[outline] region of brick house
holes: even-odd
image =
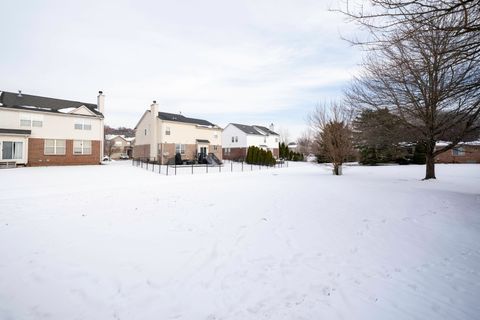
[[[103,93],[99,92],[97,104],[57,99],[3,91],[0,95],[0,162],[5,162],[31,166],[99,164],[103,155],[103,126],[104,97]]]
[[[253,125],[247,125],[231,123],[223,130],[222,136],[223,146],[223,158],[225,159],[238,161],[246,158],[248,147],[255,146],[272,152],[275,158],[279,158],[279,147],[278,149],[280,135],[273,131],[275,130],[272,123],[269,128],[263,126]]]
[[[147,158],[151,161],[156,161],[162,164],[174,163],[176,153],[180,153],[183,160],[195,160],[200,155],[206,156],[212,158],[222,159],[222,129],[216,125],[206,120],[192,118],[186,117],[180,114],[167,113],[158,111],[158,104],[154,101],[150,109],[145,112],[138,123],[135,128],[135,145],[133,151],[134,158]]]
[[[455,148],[446,151],[438,155],[435,159],[437,163],[480,163],[480,141],[472,141],[458,144]],[[447,145],[447,143],[443,142],[438,142],[436,147]]]

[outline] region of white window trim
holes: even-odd
[[[175,154],[180,153],[182,155],[186,154],[185,153],[186,145],[184,144],[175,144]],[[180,150],[180,152],[177,151]]]
[[[90,140],[74,140],[73,143],[73,155],[91,155],[93,150],[92,141]],[[75,152],[75,142],[77,142],[80,141],[81,143],[81,153]],[[85,142],[89,142],[90,144],[90,152],[87,152],[88,148],[85,147]]]
[[[45,139],[44,142],[44,155],[65,155],[66,153],[66,140],[62,139]],[[54,152],[52,153],[47,152],[47,141],[52,141],[54,142],[53,149],[54,147]],[[63,153],[58,152],[58,149],[62,148],[59,144],[60,141],[63,141],[63,149]]]
[[[20,126],[22,127],[26,127],[30,128],[35,127],[43,127],[43,115],[32,114],[28,113],[21,113],[20,116]],[[26,123],[22,124],[22,122],[28,122],[28,124]]]
[[[88,130],[88,131],[92,130],[92,124],[90,120],[82,119],[76,119],[74,123],[74,129],[77,130]],[[76,126],[80,125],[79,126],[79,127]]]

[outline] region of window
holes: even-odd
[[[175,145],[176,149],[176,154],[179,153],[183,155],[184,153],[185,155],[185,144],[177,144]]]
[[[50,139],[46,139],[44,145],[44,154],[47,155],[65,155],[66,145],[66,140]]]
[[[465,151],[463,147],[457,147],[452,149],[452,155],[455,156],[465,156]]]
[[[278,140],[280,139],[276,138],[275,137],[275,142],[279,143],[277,142],[280,142]]]
[[[147,129],[144,130],[144,135],[147,135]]]
[[[91,141],[87,140],[74,140],[73,143],[73,154],[82,155],[88,155],[92,153],[92,150]]]
[[[235,142],[238,142],[238,136],[235,137]]]
[[[217,149],[217,146],[215,146],[217,145],[213,146],[214,151],[218,150]]]
[[[1,149],[2,149],[1,158],[5,160],[22,159],[23,157],[23,142],[9,141],[3,141],[2,143],[3,145]]]
[[[82,119],[77,119],[79,120],[75,120],[74,128],[77,130],[91,130],[91,125],[90,121]]]
[[[218,138],[218,134],[215,134],[214,137],[214,139],[217,139]]]
[[[230,148],[225,148],[225,152],[226,156],[228,154],[230,154],[231,150]]]
[[[43,116],[41,115],[33,114],[23,113],[21,114],[20,115],[20,126],[25,127],[42,127],[43,125]]]
[[[170,128],[168,127],[166,127],[165,135],[170,135]]]
[[[232,137],[231,139],[232,143],[236,141],[235,140],[233,136]]]
[[[264,143],[266,143],[266,137],[264,137]]]
[[[114,145],[118,147],[118,146],[122,146],[122,141],[115,141]]]

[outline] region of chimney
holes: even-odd
[[[103,93],[103,91],[98,91],[99,95],[97,97],[97,107],[100,113],[104,114],[104,110],[105,96]]]
[[[20,90],[18,90],[18,97],[22,97],[22,91]]]
[[[269,127],[269,130],[275,132],[274,129],[274,125],[272,122]]]
[[[105,138],[104,125],[104,106],[105,96],[104,96],[102,91],[99,91],[99,95],[97,97],[97,106],[98,110],[102,115],[103,117],[99,120],[101,121],[100,128],[100,138],[101,136],[100,145],[100,162],[102,162],[104,155],[104,142]]]
[[[158,162],[158,130],[157,125],[158,109],[158,105],[156,101],[154,100],[151,106],[151,116],[150,137],[150,160],[154,161],[157,160]]]

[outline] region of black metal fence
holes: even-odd
[[[222,165],[202,164],[186,164],[182,165],[170,164],[165,164],[161,165],[156,161],[152,161],[147,158],[132,158],[132,165],[155,173],[168,176],[171,175],[177,175],[209,173],[234,172],[257,171],[266,170],[274,168],[279,168],[288,167],[288,161],[278,161],[275,165],[271,166],[251,164],[247,164],[246,162],[238,162],[225,160]]]

